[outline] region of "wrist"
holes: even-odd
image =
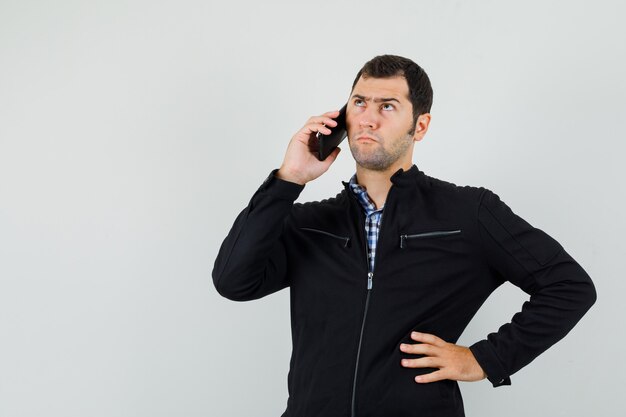
[[[282,167],[275,173],[276,177],[282,180],[292,182],[301,185],[305,185],[306,181],[303,180],[286,169]]]

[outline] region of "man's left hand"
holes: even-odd
[[[416,359],[403,359],[401,365],[408,368],[439,368],[439,370],[423,375],[416,376],[415,381],[419,383],[427,383],[447,379],[461,381],[478,381],[486,378],[486,374],[476,360],[469,348],[449,343],[434,335],[425,333],[412,332],[411,337],[414,340],[422,343],[414,344],[401,344],[400,351],[411,354],[420,354],[426,356]]]

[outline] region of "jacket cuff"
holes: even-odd
[[[299,196],[305,186],[300,184],[295,183],[281,179],[275,176],[276,172],[280,169],[273,169],[271,172],[261,185],[260,190],[265,192],[265,193],[281,199],[285,199],[295,201]]]
[[[492,383],[493,387],[496,387],[504,385],[511,385],[511,380],[498,358],[495,352],[487,340],[482,340],[469,347],[470,350],[479,364],[487,375],[487,379]]]

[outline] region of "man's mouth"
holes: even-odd
[[[357,141],[370,141],[377,142],[377,140],[369,136],[363,135],[358,137],[357,136]]]

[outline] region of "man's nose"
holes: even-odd
[[[362,114],[360,119],[359,122],[359,126],[362,128],[372,129],[372,130],[377,128],[378,124],[376,116],[367,111]]]

